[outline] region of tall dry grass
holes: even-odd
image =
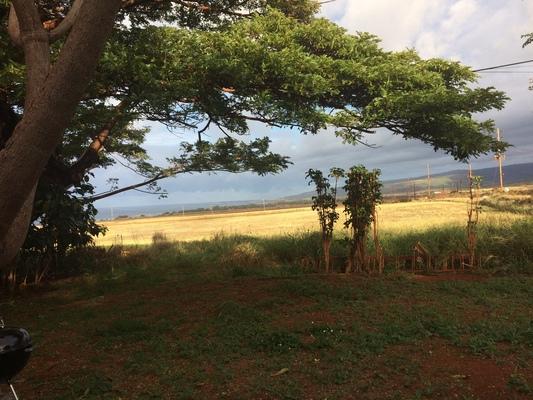
[[[109,221],[103,222],[109,230],[106,236],[97,238],[96,243],[101,246],[112,246],[120,237],[120,242],[125,245],[149,245],[155,233],[165,235],[169,241],[193,241],[207,239],[218,233],[229,235],[251,235],[261,237],[272,237],[289,234],[298,234],[302,232],[319,230],[317,216],[309,207],[289,209],[225,213],[209,213],[198,215],[187,215]],[[459,225],[466,225],[467,211],[466,199],[459,201],[446,201],[442,200],[428,202],[420,201],[380,205],[378,210],[380,229],[384,232],[402,233],[432,229],[452,224]],[[523,217],[516,213],[501,211],[489,211],[482,213],[480,223],[492,219],[518,220]],[[336,229],[337,233],[343,233],[343,216],[340,217]]]

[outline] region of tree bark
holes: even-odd
[[[83,2],[76,20],[55,64],[49,67],[49,49],[48,35],[41,25],[37,26],[35,20],[35,2],[27,0],[14,0],[13,4],[17,14],[27,67],[27,89],[24,115],[0,153],[0,267],[9,264],[10,249],[17,243],[19,248],[24,240],[23,229],[15,226],[22,222],[24,214],[24,207],[32,196],[32,192],[55,148],[60,144],[63,134],[71,119],[87,85],[94,73],[102,50],[107,39],[110,35],[116,16],[121,5],[121,0],[95,0],[91,2]],[[46,46],[46,54],[42,50]]]
[[[0,150],[4,148],[5,144],[11,136],[16,126],[19,121],[18,115],[14,112],[12,107],[6,102],[2,99],[0,99]]]
[[[0,271],[9,269],[11,261],[15,259],[22,244],[26,237],[27,236],[31,221],[33,207],[33,203],[36,189],[36,185],[35,185],[17,215],[9,230],[5,240],[0,245]]]
[[[324,237],[322,240],[323,252],[325,268],[325,272],[329,274],[331,267],[330,248],[331,250],[331,238],[329,237]]]

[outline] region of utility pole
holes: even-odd
[[[431,174],[430,165],[428,162],[427,167],[427,183],[428,199],[432,198],[431,197]]]
[[[499,187],[500,191],[504,191],[503,174],[503,169],[502,162],[504,158],[504,155],[499,151],[495,154],[495,158],[498,162],[499,174]],[[498,127],[496,130],[497,138],[498,143],[501,139],[500,134],[500,130]]]
[[[413,199],[417,200],[416,199],[416,181],[414,180],[412,181],[413,195]]]

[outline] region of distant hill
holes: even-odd
[[[427,176],[420,176],[413,178],[408,178],[386,181],[383,182],[383,191],[384,195],[388,196],[412,194],[414,189],[418,193],[424,193],[427,189]],[[431,187],[434,192],[454,190],[461,189],[465,189],[467,184],[467,169],[460,169],[431,175]],[[533,163],[525,163],[521,164],[506,165],[503,169],[505,185],[514,185],[524,183],[533,183]],[[495,167],[474,170],[474,174],[482,177],[482,186],[487,187],[496,186],[498,183],[498,168]],[[309,200],[314,195],[314,191],[307,192],[285,197],[281,200],[290,201]],[[341,197],[346,194],[341,188],[338,195]]]

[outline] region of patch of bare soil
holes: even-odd
[[[522,400],[531,399],[531,395],[512,383],[512,376],[520,376],[525,382],[533,380],[533,366],[518,361],[516,355],[506,354],[497,358],[488,358],[472,354],[441,339],[435,338],[426,340],[416,345],[396,346],[388,349],[378,358],[366,360],[369,367],[366,377],[367,382],[378,376],[387,376],[376,386],[374,381],[373,394],[362,398],[374,399],[389,398],[401,394],[400,398],[455,399],[488,400]],[[391,360],[396,360],[396,365],[391,366]],[[364,381],[357,386],[365,386]]]
[[[514,356],[510,355],[498,359],[484,358],[463,352],[459,349],[441,340],[433,340],[426,345],[419,359],[423,375],[426,379],[446,382],[450,398],[461,398],[466,393],[470,394],[476,399],[490,400],[531,399],[528,394],[522,393],[510,383],[512,375],[518,373],[530,382],[533,378],[533,369],[531,365],[519,367]]]

